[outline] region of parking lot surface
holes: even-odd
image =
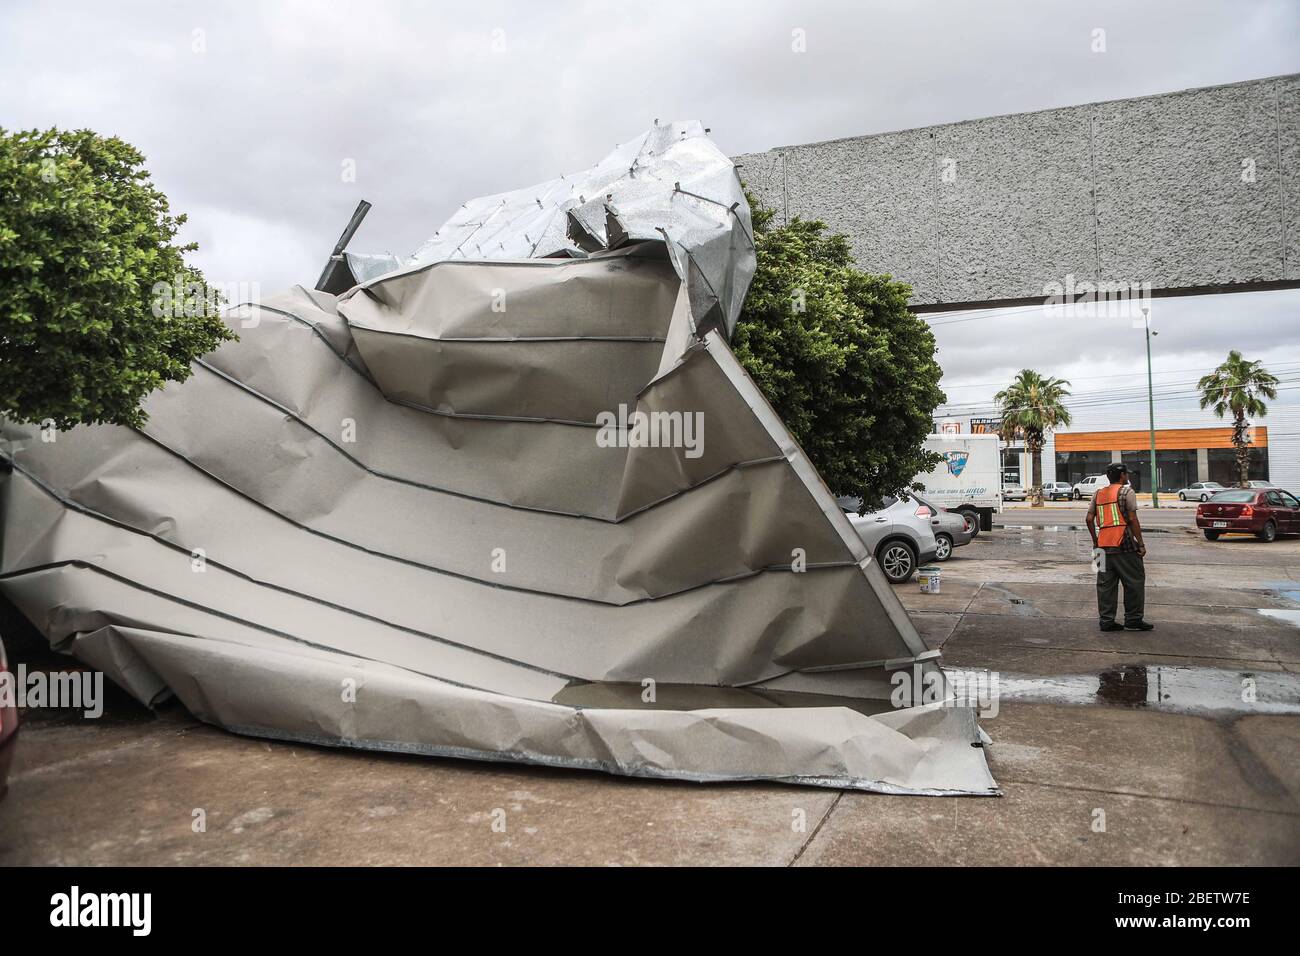
[[[1083,508],[1063,503],[1046,509],[1012,508],[943,566],[940,594],[921,594],[915,581],[896,588],[924,637],[957,675],[996,672],[1001,698],[983,725],[993,741],[987,752],[1002,798],[895,797],[776,785],[704,785],[624,779],[583,772],[352,752],[244,738],[198,723],[175,705],[152,714],[116,692],[98,721],[46,710],[26,713],[8,798],[0,806],[0,864],[858,864],[1299,864],[1300,860],[1300,538],[1266,544],[1242,537],[1208,542],[1191,529],[1192,509],[1142,510],[1149,545],[1147,615],[1154,631],[1099,633]],[[15,662],[68,666],[27,645],[10,650]]]

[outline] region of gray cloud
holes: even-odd
[[[701,118],[730,154],[782,145],[1241,80],[1300,69],[1300,7],[1294,2],[1024,2],[794,3],[512,4],[229,2],[37,4],[10,0],[0,12],[0,122],[9,127],[82,126],[122,136],[145,151],[156,180],[191,221],[187,236],[201,243],[197,261],[215,281],[260,282],[267,292],[298,281],[310,285],[359,197],[376,204],[353,248],[408,253],[468,197],[527,184],[591,163],[656,118]],[[1046,329],[1041,319],[1023,313],[938,328],[948,385],[990,382],[1027,363],[1084,377],[1102,363],[1133,363],[1138,333],[1121,328],[1113,345],[1100,348],[1078,328]],[[1211,363],[1246,334],[1271,356],[1297,352],[1296,295],[1272,294],[1157,301],[1161,359],[1171,369]],[[1106,30],[1107,53],[1095,55],[1089,45],[1094,28]],[[952,388],[953,399],[976,400],[981,390]],[[342,181],[342,163],[356,162],[356,183]],[[806,35],[807,53],[791,50],[796,28]]]

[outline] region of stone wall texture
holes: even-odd
[[[1155,295],[1268,288],[1300,283],[1300,74],[1241,83],[768,150],[735,157],[746,185],[784,217],[820,218],[851,236],[858,266],[911,282],[918,310],[1039,301],[1058,287],[1091,283],[1149,286]]]

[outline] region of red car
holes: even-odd
[[[1208,501],[1197,505],[1196,523],[1209,541],[1217,540],[1221,534],[1252,534],[1264,541],[1272,541],[1279,535],[1300,535],[1300,502],[1294,495],[1280,489],[1229,489],[1216,494]]]
[[[17,688],[11,684],[8,688],[0,691],[0,799],[4,796],[7,789],[7,778],[15,747],[14,735],[17,729],[17,711],[15,703]],[[3,643],[0,643],[0,680],[9,681],[13,678],[7,674],[7,663]]]

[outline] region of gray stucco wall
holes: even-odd
[[[736,157],[743,180],[784,217],[822,218],[851,236],[859,266],[910,281],[918,309],[1041,301],[1055,282],[1149,283],[1154,295],[1300,285],[1300,74],[1242,83],[790,147]],[[1243,181],[1246,160],[1253,169],[1253,182]]]

